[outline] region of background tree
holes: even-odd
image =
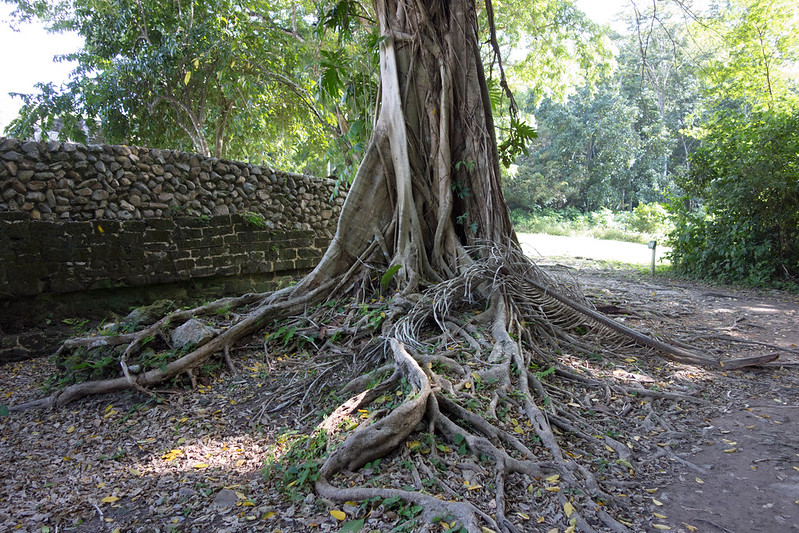
[[[339,161],[350,147],[349,138],[362,139],[350,133],[341,113],[335,113],[323,105],[324,89],[320,83],[330,66],[317,60],[326,53],[310,22],[315,12],[314,3],[241,1],[172,3],[119,0],[108,2],[78,0],[68,4],[18,4],[20,13],[48,21],[54,31],[72,30],[85,37],[84,49],[70,57],[79,64],[65,88],[43,87],[39,94],[25,96],[21,116],[8,127],[8,134],[29,138],[37,127],[45,131],[57,116],[67,123],[60,136],[85,141],[87,136],[99,141],[177,148],[220,157],[269,162],[287,168],[325,174],[323,162],[329,143],[344,143],[332,152]],[[350,66],[374,86],[374,70],[357,61]]]
[[[546,99],[535,111],[539,127],[539,138],[532,144],[529,155],[520,158],[517,173],[505,183],[510,207],[529,208],[534,205],[541,207],[571,207],[586,211],[602,208],[622,208],[640,197],[640,192],[634,183],[632,167],[639,153],[640,138],[634,128],[635,108],[630,107],[612,80],[600,85],[596,93],[591,93],[588,87],[583,87],[563,105]]]
[[[680,177],[679,182],[686,194],[673,203],[676,223],[673,260],[679,271],[702,277],[709,276],[732,282],[741,282],[759,285],[783,281],[796,282],[798,270],[796,251],[799,171],[796,164],[796,118],[799,111],[799,87],[795,72],[799,51],[799,23],[793,3],[778,0],[765,2],[737,0],[718,4],[716,15],[702,35],[706,47],[716,46],[701,70],[704,95],[703,121],[691,133],[701,141],[701,149],[693,155],[689,173]]]
[[[661,13],[647,15],[639,13],[637,19],[631,21],[631,28],[645,27],[646,36],[635,32],[615,36],[614,42],[618,50],[613,74],[582,86],[565,101],[547,100],[535,106],[535,98],[528,98],[526,111],[535,116],[541,135],[530,147],[530,156],[520,158],[518,171],[506,181],[506,189],[510,206],[519,208],[566,207],[587,211],[603,208],[617,210],[631,209],[639,203],[662,202],[674,191],[674,175],[685,171],[688,156],[699,143],[687,133],[695,121],[700,98],[695,58],[688,46],[688,33],[684,26],[672,21]]]

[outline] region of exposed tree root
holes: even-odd
[[[624,473],[668,451],[657,447],[651,455],[604,432],[604,416],[587,416],[613,397],[703,402],[684,391],[663,391],[615,382],[561,364],[559,353],[587,357],[598,352],[607,357],[656,349],[664,356],[716,368],[735,366],[640,334],[599,314],[567,283],[550,278],[512,247],[472,250],[479,257],[462,274],[417,295],[398,296],[393,300],[346,304],[327,299],[331,286],[340,285],[340,278],[298,295],[288,291],[222,300],[185,311],[176,311],[137,332],[68,340],[60,350],[125,348],[119,357],[127,368],[119,378],[71,385],[42,400],[13,408],[60,406],[84,396],[132,388],[147,390],[166,380],[195,369],[214,354],[229,354],[231,345],[280,318],[283,334],[273,333],[274,341],[289,350],[292,343],[309,342],[317,352],[336,353],[377,370],[359,374],[341,392],[352,396],[317,427],[335,435],[353,419],[361,424],[352,433],[343,432],[320,468],[315,490],[320,496],[337,501],[369,501],[399,498],[422,509],[414,519],[426,522],[437,519],[461,525],[468,531],[488,530],[510,532],[526,530],[508,488],[520,482],[562,511],[561,525],[585,531],[627,531],[624,508],[613,496],[614,487],[596,476],[596,462],[580,460],[611,454],[616,458],[612,469]],[[162,367],[131,374],[131,365],[149,338],[169,339],[170,329],[187,320],[201,317],[216,320],[213,339]],[[361,467],[377,459],[394,456],[400,449],[410,459],[413,491],[390,486],[363,486],[351,481]],[[321,369],[314,379],[287,385],[279,403],[265,405],[263,414],[307,401],[308,395],[324,386],[326,373]],[[440,477],[441,464],[470,469],[481,482],[467,482],[466,491]],[[655,412],[649,412],[643,423],[666,424]],[[379,323],[383,332],[376,342],[370,339]],[[403,399],[396,406],[386,405],[386,397]],[[232,314],[237,319],[225,329],[220,327]],[[417,453],[420,440],[426,438],[425,453]],[[391,360],[377,365],[383,354],[391,354]],[[473,489],[483,498],[473,499]]]

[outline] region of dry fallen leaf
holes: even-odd
[[[342,521],[346,519],[346,514],[340,510],[335,509],[330,511],[331,516],[340,521]]]
[[[162,456],[162,460],[163,459],[167,461],[171,461],[183,454],[183,451],[179,449],[173,449],[168,452]]]
[[[696,476],[695,481],[699,484],[704,484],[704,482],[701,478],[697,477]]]
[[[657,506],[663,506],[663,503],[660,501],[654,498],[652,498],[652,502]]]
[[[575,512],[575,508],[574,507],[570,502],[566,502],[564,505],[564,511],[568,519]]]
[[[115,496],[106,496],[108,497],[104,497],[101,501],[103,503],[113,503],[119,500],[119,498]]]

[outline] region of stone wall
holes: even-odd
[[[29,142],[0,138],[0,362],[47,353],[59,339],[48,326],[70,316],[101,318],[108,310],[124,314],[132,306],[147,304],[167,296],[181,302],[271,288],[282,279],[300,276],[315,266],[331,239],[344,197],[331,180],[281,172],[249,164],[202,157],[182,152],[131,147]]]
[[[65,221],[104,219],[123,220],[185,216],[211,216],[253,212],[263,216],[269,229],[299,229],[332,232],[345,193],[336,190],[334,181],[278,171],[255,165],[205,157],[178,151],[122,146],[88,145],[54,142],[22,142],[16,139],[0,138],[0,212],[23,212],[33,220]]]
[[[40,295],[174,283],[198,278],[306,272],[315,266],[330,241],[329,236],[306,230],[278,231],[270,230],[242,215],[221,215],[206,219],[181,217],[126,221],[98,220],[82,222],[56,222],[0,219],[0,301]]]

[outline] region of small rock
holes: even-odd
[[[169,300],[158,300],[150,305],[137,308],[130,312],[122,321],[123,324],[136,326],[139,325],[148,325],[153,323],[163,317],[173,306],[173,302]]]
[[[194,496],[198,493],[193,489],[188,487],[182,487],[178,492],[178,497],[189,498]]]
[[[214,329],[204,324],[196,319],[191,319],[186,322],[174,330],[171,335],[172,347],[179,348],[190,345],[198,347],[206,343],[214,337],[215,333]]]
[[[229,508],[234,506],[237,501],[237,497],[235,491],[228,489],[222,489],[216,496],[213,501],[213,505],[218,508]]]

